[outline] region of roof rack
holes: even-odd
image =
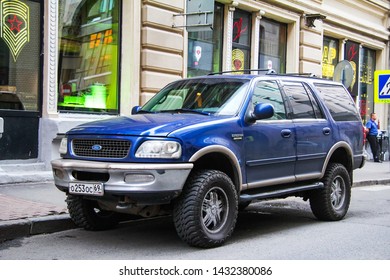
[[[316,74],[312,73],[281,73],[276,75],[285,76],[302,76],[313,77],[317,77],[318,79],[318,76]],[[277,74],[275,73],[269,73],[272,74]]]
[[[208,75],[215,75],[229,73],[235,73],[240,72],[240,73],[244,72],[248,73],[253,72],[267,72],[264,74],[276,74],[276,71],[272,69],[244,69],[240,70],[234,70],[218,72],[209,73]]]

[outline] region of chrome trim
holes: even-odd
[[[213,152],[218,152],[223,154],[227,156],[230,160],[230,161],[234,166],[235,176],[237,176],[238,180],[238,181],[233,183],[238,184],[238,185],[240,192],[243,188],[242,175],[240,166],[239,161],[234,153],[229,149],[223,146],[217,145],[213,145],[203,148],[195,153],[189,160],[191,162],[195,162],[201,157]]]
[[[245,183],[246,189],[250,189],[254,188],[270,186],[275,185],[290,183],[294,183],[296,181],[296,177],[294,176],[285,176],[287,177],[276,178],[264,180],[259,181],[246,184]]]
[[[84,170],[86,169],[91,170],[100,169],[104,169],[111,170],[111,169],[128,171],[137,170],[165,170],[188,169],[192,169],[193,165],[192,163],[180,163],[176,164],[174,163],[170,164],[158,163],[153,164],[147,163],[122,163],[104,162],[86,161],[82,160],[62,159],[58,159],[56,160],[52,160],[51,163],[53,168],[80,168]]]
[[[156,193],[168,191],[176,191],[180,193],[193,167],[193,163],[175,164],[170,164],[120,163],[85,161],[65,159],[52,160],[52,165],[55,185],[60,189],[64,191],[68,189],[70,182],[83,182],[73,177],[73,171],[78,171],[102,173],[108,173],[110,178],[104,184],[105,193],[115,193],[128,194],[144,192],[147,193]],[[145,175],[152,175],[155,179],[147,182],[126,182],[125,177],[130,174]],[[57,178],[55,170],[60,170],[63,176]]]
[[[321,178],[325,175],[326,169],[328,165],[330,159],[336,149],[341,148],[346,148],[347,152],[348,152],[349,158],[353,158],[353,152],[351,148],[347,142],[343,141],[337,143],[333,146],[332,146],[327,155],[325,159],[321,174]]]
[[[315,179],[319,179],[323,177],[322,173],[320,172],[314,172],[316,173],[311,173],[307,174],[299,175],[296,176],[297,181],[301,181]]]

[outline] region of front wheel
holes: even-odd
[[[233,231],[236,223],[238,208],[238,202],[237,193],[231,180],[225,173],[215,170],[202,170],[193,173],[190,177],[185,186],[182,193],[175,203],[174,207],[173,216],[176,230],[180,238],[192,246],[207,248],[215,247],[221,245],[229,238]]]
[[[310,197],[310,205],[313,213],[318,219],[328,221],[334,221],[341,220],[346,214],[349,207],[351,196],[351,182],[349,174],[345,167],[341,164],[337,163],[330,163],[326,170],[325,175],[323,178],[324,187],[325,188],[313,191]]]
[[[101,209],[98,204],[97,201],[84,199],[84,198],[80,196],[68,195],[66,201],[70,216],[74,222],[77,226],[82,227],[87,230],[102,230],[114,228],[119,222],[119,216],[117,213]]]

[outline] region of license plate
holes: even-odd
[[[72,182],[74,183],[69,183],[69,193],[72,194],[82,194],[96,196],[103,196],[104,194],[104,190],[103,183],[88,183]]]

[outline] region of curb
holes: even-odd
[[[390,184],[390,179],[379,179],[377,180],[370,180],[354,182],[352,186],[353,187],[369,186],[382,185]]]
[[[0,186],[3,185],[13,184],[28,183],[50,182],[54,182],[53,177],[52,171],[36,172],[37,171],[21,172],[17,173],[13,172],[12,173],[1,171],[0,172]]]
[[[41,234],[46,233],[52,233],[65,230],[72,229],[77,227],[73,222],[68,214],[64,214],[60,215],[55,215],[42,217],[22,219],[18,220],[5,221],[0,223],[0,242],[3,242],[7,240]]]

